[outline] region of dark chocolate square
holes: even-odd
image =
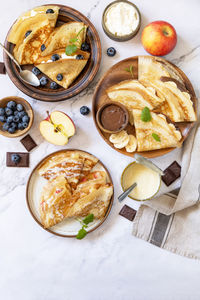
[[[181,167],[175,160],[169,167],[164,170],[164,175],[162,177],[163,182],[168,186],[170,185],[176,180],[180,177],[181,173]]]
[[[8,167],[29,167],[29,153],[21,152],[7,152],[6,161],[7,168]],[[11,159],[11,155],[13,154],[17,154],[19,155],[21,159],[20,160],[18,164],[14,163]]]
[[[0,62],[0,74],[6,74],[6,71],[4,63]]]
[[[126,205],[124,205],[120,211],[119,214],[120,215],[126,218],[131,221],[133,221],[134,218],[136,214],[136,210],[135,210],[130,207]]]
[[[20,141],[29,153],[33,148],[35,148],[37,145],[30,135],[29,134],[27,135],[23,138],[20,140]]]

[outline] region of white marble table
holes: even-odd
[[[102,44],[102,61],[99,73],[92,84],[79,95],[67,101],[53,104],[36,101],[21,93],[6,76],[0,75],[0,83],[1,97],[16,95],[24,97],[31,103],[35,112],[35,120],[30,134],[40,146],[31,153],[29,169],[5,168],[5,155],[7,151],[25,151],[18,139],[8,139],[0,136],[0,290],[0,298],[6,300],[48,300],[61,299],[106,300],[111,298],[117,300],[148,299],[189,299],[194,300],[199,299],[200,295],[199,283],[200,269],[199,261],[190,260],[167,252],[136,238],[131,235],[132,223],[118,215],[119,210],[124,204],[119,204],[116,198],[121,191],[120,186],[120,175],[122,170],[132,159],[121,155],[110,148],[100,137],[93,123],[92,114],[85,117],[79,114],[79,109],[83,104],[91,107],[92,97],[96,84],[107,69],[115,63],[127,57],[146,53],[140,42],[140,32],[133,40],[123,43],[118,43],[111,40],[104,34],[101,25],[101,18],[104,7],[111,1],[89,0],[85,1],[71,0],[66,1],[60,0],[59,3],[71,6],[85,14],[92,22],[98,31]],[[51,110],[58,109],[67,112],[73,119],[77,127],[77,134],[66,146],[87,150],[100,158],[107,166],[113,178],[115,189],[115,201],[109,217],[101,227],[81,241],[57,237],[48,233],[38,226],[31,216],[26,206],[25,195],[26,182],[31,170],[42,157],[61,148],[45,142],[38,131],[39,122],[44,118],[46,109]],[[156,0],[136,0],[135,3],[142,12],[142,28],[152,20],[165,20],[171,22],[177,30],[178,36],[178,43],[175,49],[167,58],[183,69],[191,80],[199,97],[200,47],[200,24],[199,20],[200,2],[196,0],[168,0],[163,2]],[[39,1],[35,0],[18,1],[14,0],[2,0],[0,24],[1,29],[0,40],[3,41],[9,28],[14,20],[22,12],[43,3],[49,4],[48,0]],[[117,51],[117,55],[113,58],[106,57],[106,49],[113,45]],[[137,209],[139,204],[127,198],[124,203]],[[162,163],[166,166],[170,158],[170,154],[163,157]]]

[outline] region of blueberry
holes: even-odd
[[[22,111],[18,113],[18,116],[21,120],[23,116],[27,115],[28,114],[24,111]]]
[[[24,129],[28,127],[28,123],[27,122],[23,122],[22,125]]]
[[[107,55],[111,57],[113,57],[116,53],[116,51],[114,47],[111,47],[107,49]]]
[[[21,121],[19,124],[18,122],[18,128],[19,130],[23,130],[24,129],[23,124]]]
[[[82,106],[80,109],[80,113],[83,115],[85,115],[89,114],[90,110],[87,106]]]
[[[45,86],[48,82],[48,79],[44,76],[40,78],[40,84],[41,86]]]
[[[63,77],[63,75],[62,74],[58,74],[56,78],[57,78],[58,81],[62,81]]]
[[[47,9],[46,12],[46,14],[50,13],[53,14],[54,12],[54,10],[52,9]]]
[[[24,110],[24,108],[22,104],[17,104],[17,107],[16,108],[18,112],[20,112]]]
[[[4,116],[5,114],[5,109],[4,108],[0,108],[0,116]]]
[[[40,73],[41,75],[41,71],[36,67],[33,67],[32,71],[33,75],[34,73],[37,77]]]
[[[9,127],[8,132],[12,134],[15,133],[16,129],[17,128],[11,127]]]
[[[41,51],[44,51],[46,48],[44,44],[42,44],[41,47]]]
[[[14,116],[13,118],[13,116],[9,116],[8,118],[7,116],[6,122],[8,123],[12,123],[13,121]]]
[[[81,48],[81,50],[85,51],[89,51],[90,50],[90,46],[87,42],[83,42],[85,43],[82,43]]]
[[[79,60],[84,59],[84,56],[80,54],[76,56],[76,60],[77,59]]]
[[[51,57],[52,61],[56,61],[60,59],[60,56],[57,54],[53,54]]]
[[[0,122],[6,122],[6,117],[4,116],[0,116]]]
[[[10,124],[10,127],[16,129],[17,127],[17,123],[13,122]]]
[[[19,117],[18,116],[14,116],[13,119],[14,122],[17,123],[19,122]]]
[[[20,162],[21,158],[18,154],[12,154],[11,157],[12,162],[15,162],[13,163],[18,164]]]
[[[16,106],[16,102],[14,101],[10,101],[7,103],[7,107],[11,109],[14,109]]]
[[[32,31],[30,30],[25,33],[25,38],[29,36],[30,35]]]
[[[13,113],[12,109],[11,109],[7,107],[6,106],[5,111],[6,116],[9,116],[13,114]]]
[[[3,129],[4,131],[8,131],[9,127],[9,124],[8,123],[4,123],[3,125]]]
[[[58,84],[55,82],[51,82],[50,87],[52,89],[57,89],[58,88]]]
[[[17,110],[13,112],[14,117],[15,116],[18,115],[18,111]]]
[[[27,122],[28,123],[30,118],[28,117],[30,116],[26,115],[22,117],[22,122]]]

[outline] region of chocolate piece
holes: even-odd
[[[0,74],[6,74],[6,71],[4,63],[0,62]]]
[[[7,152],[6,161],[6,163],[7,167],[29,167],[29,153],[21,152]],[[17,154],[19,155],[21,159],[20,160],[16,165],[15,161],[14,163],[11,158],[12,154]]]
[[[131,221],[133,221],[134,218],[136,214],[136,210],[135,210],[130,207],[126,205],[124,205],[120,211],[119,214],[120,215],[126,218]]]
[[[29,134],[27,135],[23,138],[20,140],[20,141],[29,153],[33,148],[35,148],[37,145],[30,135]]]
[[[164,170],[164,175],[162,177],[163,182],[168,186],[172,184],[175,180],[179,178],[181,174],[181,167],[175,160],[169,167]]]

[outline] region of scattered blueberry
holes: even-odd
[[[0,122],[5,122],[6,121],[6,117],[4,116],[0,116]]]
[[[17,123],[19,122],[19,117],[18,116],[14,116],[13,119],[14,122]]]
[[[8,118],[7,116],[6,122],[8,123],[12,123],[13,121],[14,116],[13,118],[13,116],[9,116]]]
[[[9,116],[13,114],[13,113],[12,109],[11,109],[7,107],[6,106],[5,111],[6,116]]]
[[[83,115],[85,115],[89,114],[90,110],[87,106],[82,106],[80,109],[80,113]]]
[[[52,89],[57,89],[58,88],[58,84],[55,82],[51,82],[50,87]]]
[[[22,111],[18,113],[18,116],[21,120],[23,116],[27,115],[28,114],[24,111]]]
[[[28,127],[28,122],[23,122],[22,125],[24,129]]]
[[[46,14],[50,13],[53,14],[54,12],[54,10],[52,9],[47,9],[46,12]]]
[[[11,109],[14,109],[16,106],[16,102],[14,101],[10,101],[7,103],[7,107]]]
[[[23,124],[21,121],[19,124],[18,122],[18,128],[19,130],[23,130],[24,129]]]
[[[11,157],[12,162],[15,162],[13,163],[18,164],[20,162],[21,158],[18,154],[12,154]]]
[[[8,131],[9,127],[9,124],[8,123],[4,123],[2,128],[3,128],[4,131]]]
[[[114,47],[111,47],[107,49],[107,55],[111,57],[113,57],[116,53],[116,51]]]
[[[11,134],[15,133],[16,129],[17,128],[12,127],[9,127],[8,130],[9,133]]]
[[[41,86],[45,86],[48,82],[48,79],[44,76],[40,78],[40,84]]]
[[[0,116],[4,116],[5,112],[5,109],[4,108],[0,108]]]
[[[38,76],[41,72],[37,67],[33,67],[32,72],[34,75]]]
[[[77,59],[79,60],[84,59],[84,56],[80,54],[76,56],[76,60]]]
[[[63,77],[63,75],[62,74],[58,74],[56,78],[57,78],[58,81],[62,81]]]
[[[81,48],[81,50],[85,51],[89,51],[90,50],[90,46],[87,42],[83,42],[85,43],[82,43]]]
[[[46,48],[44,44],[42,44],[41,47],[41,51],[44,51]]]
[[[22,122],[27,122],[28,123],[30,118],[28,117],[30,116],[26,115],[22,117]]]
[[[53,54],[51,57],[52,61],[56,61],[60,59],[60,56],[57,54]]]
[[[32,31],[30,30],[25,33],[25,38],[29,36],[30,35]]]

